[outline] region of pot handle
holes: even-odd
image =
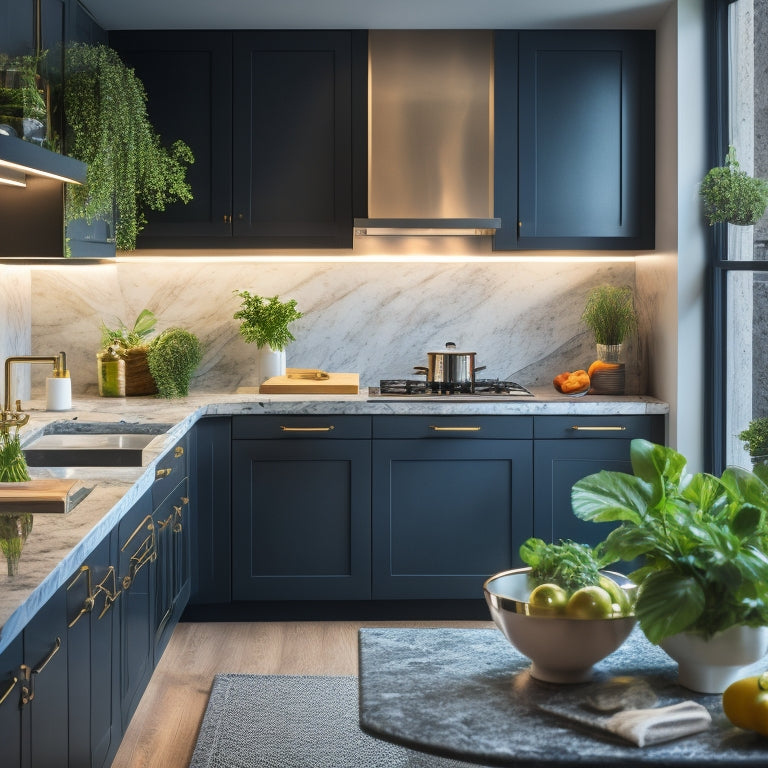
[[[484,365],[482,366],[478,366],[473,369],[474,373],[476,373],[479,371],[485,370],[486,368],[486,366]]]
[[[428,372],[428,368],[425,366],[414,366],[414,374],[419,375],[424,375],[426,376]]]

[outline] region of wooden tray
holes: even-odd
[[[259,393],[266,394],[359,394],[359,373],[329,373],[327,379],[316,380],[312,379],[290,378],[286,375],[267,379],[258,389]]]
[[[81,488],[74,488],[83,484],[78,480],[51,478],[37,478],[30,481],[20,482],[6,482],[0,483],[0,513],[66,513],[83,497]]]

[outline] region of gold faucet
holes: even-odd
[[[11,371],[13,363],[48,363],[52,364],[55,378],[67,375],[66,370],[66,353],[62,351],[57,356],[18,356],[10,357],[5,360],[4,396],[4,407],[0,415],[0,431],[6,431],[12,426],[21,427],[28,422],[30,415],[23,413],[20,400],[16,400],[15,407],[11,407],[12,400],[11,393]]]

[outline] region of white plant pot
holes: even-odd
[[[706,641],[700,634],[683,632],[664,639],[660,644],[661,648],[678,663],[678,683],[696,692],[714,694],[721,693],[733,682],[745,676],[744,671],[746,667],[759,661],[768,653],[768,627],[751,627],[736,625],[716,634]]]
[[[259,386],[267,379],[277,376],[284,376],[286,373],[286,355],[285,350],[276,351],[271,349],[271,346],[257,347],[256,358],[256,363],[257,385]]]

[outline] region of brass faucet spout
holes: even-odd
[[[29,420],[29,415],[21,416],[21,402],[17,399],[15,409],[12,409],[11,378],[12,365],[16,363],[48,363],[52,365],[54,373],[59,376],[67,375],[66,370],[66,353],[62,351],[55,356],[14,356],[6,359],[4,369],[4,407],[0,419],[4,426],[23,426]]]

